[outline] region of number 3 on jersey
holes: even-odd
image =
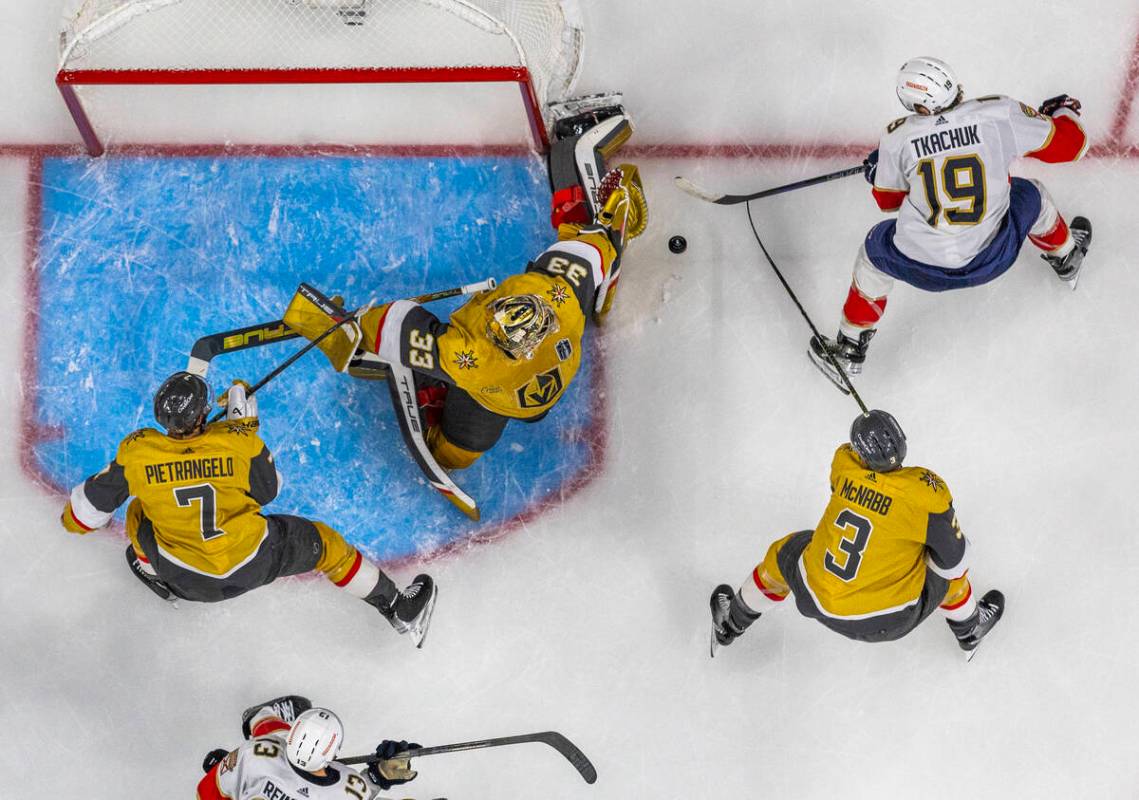
[[[826,570],[845,582],[850,582],[855,578],[861,564],[863,553],[868,543],[873,527],[871,521],[845,508],[836,518],[834,525],[847,533],[838,543],[838,548],[846,557],[841,566],[838,558],[828,548],[824,560],[824,566]]]
[[[976,154],[947,157],[940,171],[940,187],[933,159],[924,159],[917,164],[917,173],[922,182],[924,194],[930,210],[925,222],[931,226],[936,227],[943,212],[948,223],[952,225],[975,225],[983,219],[986,211],[985,174],[983,163]],[[942,193],[951,201],[968,204],[945,208],[941,200]]]

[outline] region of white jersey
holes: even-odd
[[[323,777],[297,770],[287,761],[285,737],[279,734],[259,737],[246,742],[230,754],[218,765],[215,775],[217,795],[230,800],[374,800],[377,790],[362,776],[351,768],[334,761],[326,768],[327,774]]]
[[[994,238],[1010,206],[1009,166],[1015,159],[1046,147],[1052,139],[1055,123],[1029,106],[1002,95],[970,100],[940,114],[907,116],[891,123],[880,140],[875,192],[907,192],[900,209],[893,243],[902,254],[918,262],[949,269],[965,266]]]

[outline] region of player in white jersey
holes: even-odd
[[[1045,101],[1038,110],[999,94],[965,101],[963,89],[949,66],[938,59],[923,57],[909,60],[898,73],[898,99],[914,114],[893,121],[863,166],[875,199],[882,211],[898,211],[897,218],[874,226],[860,248],[836,339],[811,338],[811,359],[841,387],[840,379],[826,357],[827,350],[847,373],[859,373],[895,279],[932,292],[979,285],[997,278],[1013,264],[1026,237],[1039,249],[1060,278],[1073,286],[1091,237],[1090,222],[1077,216],[1069,227],[1040,181],[1009,177],[1009,165],[1022,155],[1050,163],[1077,161],[1087,149],[1087,138],[1077,119],[1081,103],[1065,94]]]
[[[343,727],[338,717],[328,709],[314,708],[306,698],[294,695],[282,697],[250,708],[243,714],[242,727],[246,742],[230,753],[218,748],[207,755],[203,765],[206,772],[197,789],[197,800],[380,800],[378,792],[413,779],[417,773],[409,768],[409,757],[394,758],[397,753],[418,749],[419,745],[386,740],[376,748],[377,761],[369,765],[365,776],[335,760],[343,739]]]

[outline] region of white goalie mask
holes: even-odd
[[[896,92],[899,100],[908,111],[915,112],[919,105],[931,114],[936,114],[953,105],[962,91],[962,87],[953,70],[945,61],[931,57],[919,57],[908,60],[898,71]]]
[[[338,717],[331,711],[321,708],[312,708],[299,715],[292,725],[287,738],[286,756],[289,762],[299,769],[311,772],[319,771],[329,764],[338,754],[343,738],[343,726]]]

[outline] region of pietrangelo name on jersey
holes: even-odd
[[[849,479],[845,479],[840,489],[840,494],[844,499],[884,516],[888,514],[893,502],[893,498],[869,487],[856,484]]]
[[[930,157],[944,151],[962,147],[981,144],[977,124],[973,124],[936,132],[909,140],[918,158]]]
[[[232,477],[234,473],[234,457],[219,457],[214,457],[190,459],[145,465],[146,483],[153,484],[191,480]]]

